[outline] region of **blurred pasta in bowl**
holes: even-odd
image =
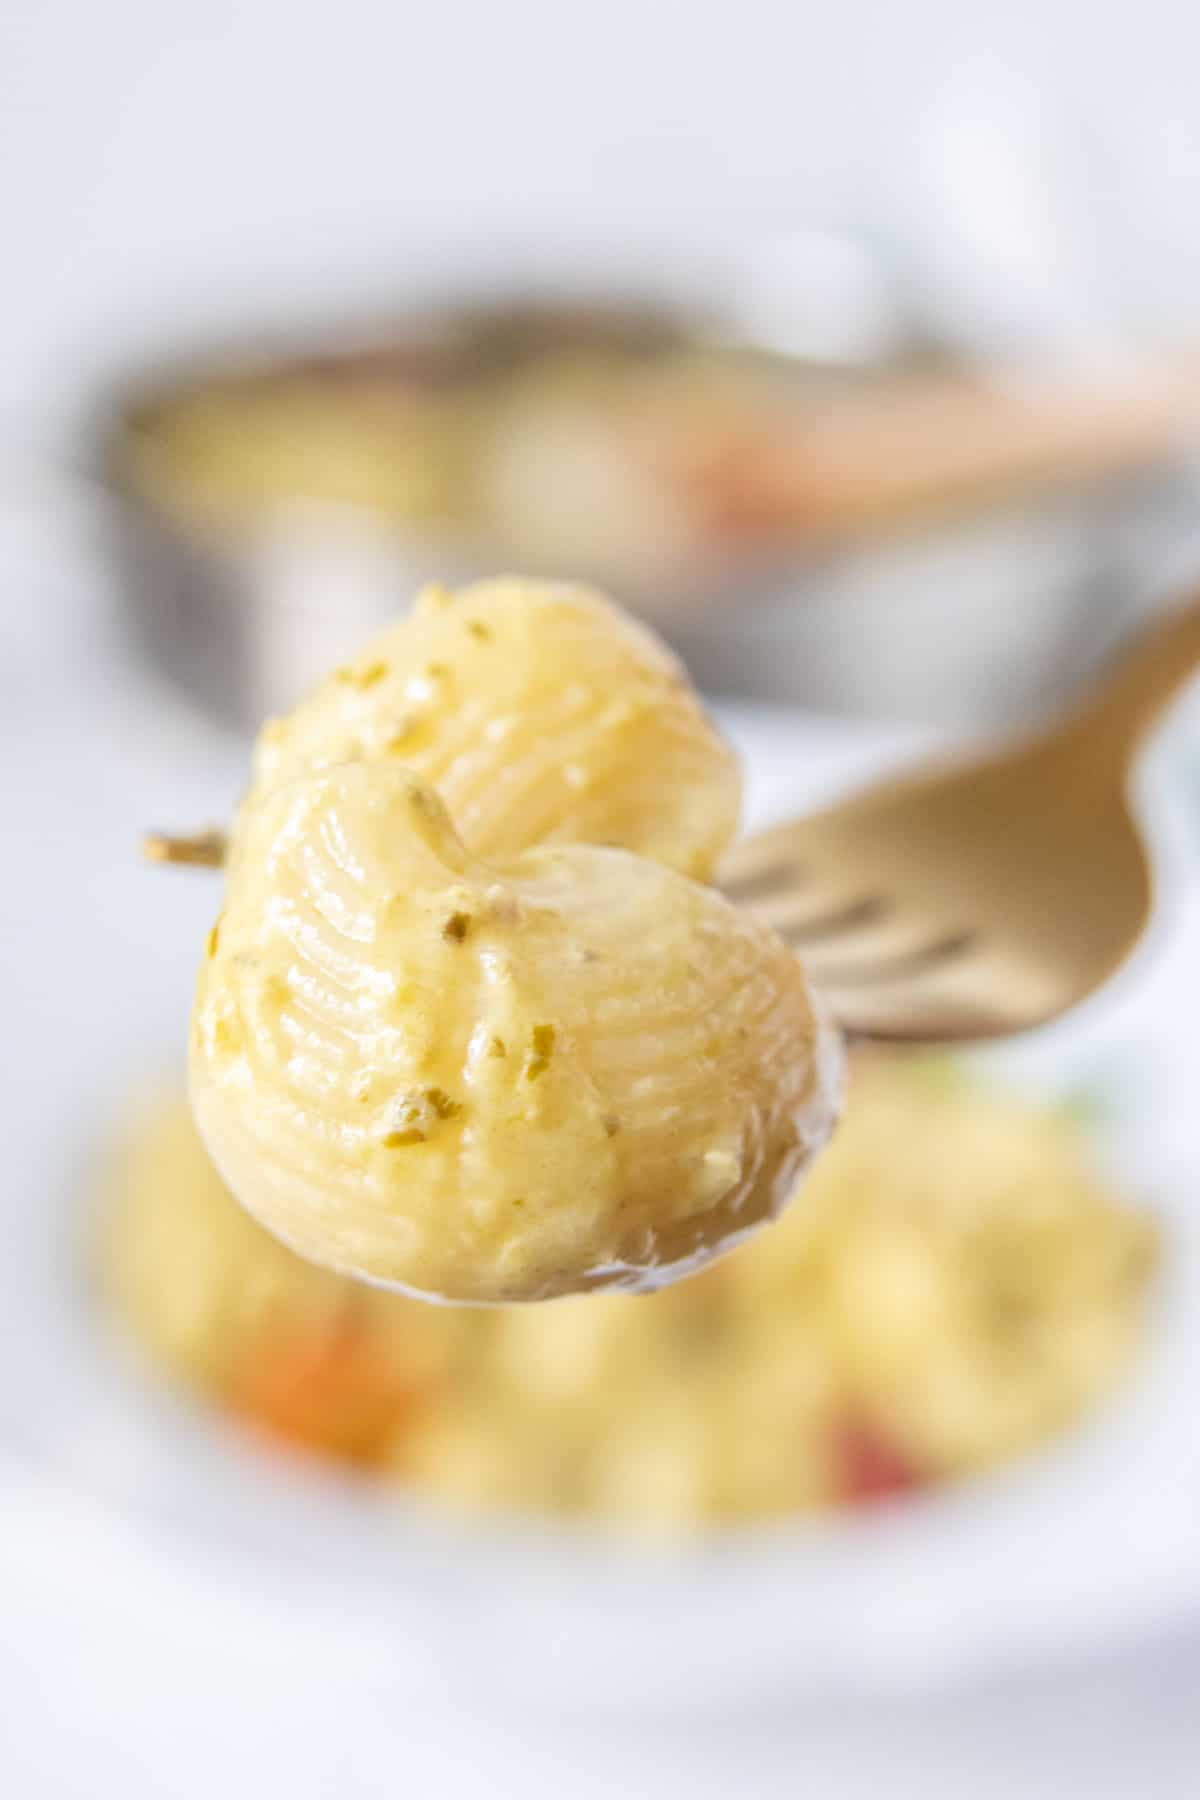
[[[460,1512],[567,1516],[641,1533],[693,1532],[840,1508],[933,1487],[993,1466],[1068,1428],[1117,1385],[1140,1341],[1157,1237],[1149,1216],[1115,1195],[1091,1164],[1083,1126],[1063,1107],[1028,1101],[940,1059],[869,1054],[856,1059],[844,1126],[808,1182],[806,1207],[789,1209],[773,1229],[691,1279],[654,1295],[573,1297],[540,1308],[440,1309],[360,1285],[294,1257],[236,1206],[206,1157],[180,1094],[135,1109],[113,1162],[99,1251],[103,1291],[157,1367],[257,1434],[356,1468]]]

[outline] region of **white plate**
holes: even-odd
[[[991,1478],[873,1514],[752,1531],[700,1549],[654,1554],[547,1527],[461,1526],[405,1502],[250,1455],[229,1431],[150,1382],[91,1303],[85,1270],[95,1150],[127,1086],[181,1050],[195,949],[215,907],[209,879],[138,867],[135,836],[145,823],[193,824],[226,813],[240,776],[242,751],[101,659],[43,671],[33,689],[2,696],[0,751],[6,782],[4,882],[0,883],[0,980],[7,1007],[0,1056],[6,1178],[0,1193],[0,1572],[74,1608],[86,1597],[186,1620],[189,1633],[292,1660],[331,1658],[412,1693],[452,1686],[593,1706],[710,1707],[786,1696],[933,1689],[982,1673],[1135,1639],[1200,1610],[1200,1435],[1193,1426],[1200,1359],[1200,1254],[1193,1174],[1199,1131],[1188,1000],[1200,990],[1200,905],[1181,880],[1154,952],[1084,1017],[995,1060],[1041,1088],[1103,1084],[1115,1107],[1106,1152],[1164,1216],[1170,1240],[1166,1280],[1138,1381],[1079,1433]],[[752,812],[761,819],[893,758],[908,738],[740,708],[728,717],[750,760]],[[1153,809],[1172,835],[1180,824],[1152,778]]]

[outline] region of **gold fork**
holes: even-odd
[[[1145,737],[1200,663],[1200,599],[1146,627],[1077,710],[1050,729],[979,757],[918,769],[875,784],[809,816],[760,833],[736,846],[720,870],[724,889],[793,942],[845,1030],[856,1037],[913,1041],[983,1040],[1006,1036],[1055,1019],[1097,989],[1127,957],[1144,932],[1152,906],[1151,860],[1127,798],[1131,770]]]
[[[997,1039],[1055,1019],[1097,989],[1127,957],[1144,932],[1153,902],[1150,858],[1127,799],[1131,770],[1142,741],[1200,663],[1199,599],[1142,630],[1107,678],[1065,722],[992,753],[900,774],[852,794],[822,811],[756,834],[733,848],[719,874],[729,896],[767,921],[796,947],[848,1034],[877,1040],[944,1041]],[[150,833],[143,847],[152,860],[215,867],[225,857],[223,834],[211,831],[189,838]]]

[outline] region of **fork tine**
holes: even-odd
[[[752,904],[785,887],[789,892],[800,887],[808,878],[807,866],[798,861],[780,861],[765,865],[761,868],[722,879],[722,890],[734,904]]]
[[[1010,1027],[1004,1016],[990,1004],[939,996],[934,993],[907,987],[894,991],[822,988],[823,994],[849,1039],[896,1043],[983,1041],[1008,1034]]]
[[[984,940],[977,934],[973,942],[947,946],[946,953],[905,974],[873,982],[850,983],[815,977],[835,1015],[852,1034],[889,1041],[937,1041],[984,1040],[1006,1036],[1048,1016],[1055,991],[1053,971],[1040,968],[1037,963],[1006,952],[1004,946]]]
[[[148,830],[143,836],[141,847],[144,859],[154,863],[215,869],[221,867],[226,860],[228,845],[226,832],[214,827],[186,836]]]
[[[755,916],[771,926],[789,943],[806,948],[830,938],[841,938],[864,929],[885,918],[892,905],[885,895],[867,895],[819,907],[814,905],[813,898],[790,893],[773,906],[765,903],[752,908]]]
[[[767,831],[739,841],[725,855],[719,873],[720,886],[732,900],[740,902],[782,887],[790,888],[806,879],[808,873],[806,863],[795,842],[795,833]]]
[[[808,958],[814,976],[825,987],[858,987],[882,985],[940,968],[961,956],[978,943],[978,934],[970,930],[960,930],[943,934],[911,949],[901,949],[892,954],[869,955],[856,960],[843,960],[831,963],[821,957],[819,951]]]

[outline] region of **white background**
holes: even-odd
[[[924,116],[968,70],[975,83],[1002,74],[1022,104],[1116,123],[1181,218],[1194,217],[1200,170],[1193,87],[1200,58],[1200,16],[1188,0],[1011,0],[1005,5],[928,0],[435,0],[3,0],[0,15],[0,428],[15,443],[38,443],[73,410],[82,385],[121,359],[254,311],[303,314],[327,296],[386,294],[432,283],[452,264],[519,269],[533,259],[662,264],[707,245],[761,238],[817,219],[906,235],[920,206],[909,149]],[[1092,148],[1078,151],[1101,197],[1120,186]]]

